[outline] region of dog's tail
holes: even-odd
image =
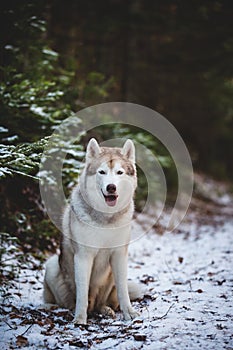
[[[144,295],[144,292],[142,287],[138,284],[132,281],[128,281],[128,289],[130,300],[133,301],[137,299],[142,299]]]

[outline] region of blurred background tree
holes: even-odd
[[[23,2],[11,0],[0,2],[0,41],[1,45],[0,68],[0,115],[1,161],[0,178],[2,225],[1,231],[18,236],[25,248],[53,249],[56,245],[52,238],[58,234],[47,218],[40,202],[37,175],[41,154],[49,136],[60,122],[86,106],[109,101],[126,101],[144,105],[158,111],[171,121],[183,138],[191,153],[195,169],[202,170],[222,179],[232,179],[233,171],[232,159],[233,139],[233,50],[232,3],[228,0],[209,1],[193,0],[188,1],[178,0],[107,0],[90,1],[78,0],[31,0]],[[164,150],[158,142],[139,130],[130,130],[116,127],[110,131],[103,128],[92,132],[100,141],[105,139],[106,131],[109,136],[131,136],[144,141],[149,148],[161,157],[161,164],[166,169],[170,183],[176,183],[176,173]],[[70,153],[65,169],[65,183],[72,182],[79,173],[71,169],[79,167],[82,150],[90,135],[79,134],[75,145],[66,145]],[[74,163],[70,160],[75,153]],[[147,191],[142,191],[143,197]]]
[[[2,241],[6,238],[17,236],[25,251],[35,250],[54,249],[59,238],[59,234],[47,217],[40,199],[38,172],[42,153],[50,135],[65,118],[74,116],[74,112],[86,105],[87,101],[107,97],[107,89],[113,81],[106,81],[101,73],[91,72],[86,77],[87,84],[83,79],[76,80],[76,73],[71,66],[62,64],[58,53],[51,46],[51,41],[47,33],[47,17],[48,4],[44,1],[30,1],[24,2],[10,1],[1,3],[1,28],[0,35],[1,39],[0,76],[0,135],[1,139],[0,146],[1,162],[0,166],[1,222]],[[80,140],[84,133],[80,132],[75,143],[67,142],[63,144],[64,150],[67,154],[64,167],[64,181],[66,185],[77,177],[80,171],[80,161],[84,155]],[[89,97],[82,100],[82,96]]]

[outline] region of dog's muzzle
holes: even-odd
[[[114,184],[108,184],[106,188],[107,194],[104,194],[103,190],[102,192],[105,199],[105,201],[107,205],[112,207],[116,205],[118,196],[116,192],[116,185]]]

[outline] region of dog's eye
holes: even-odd
[[[103,170],[101,170],[100,169],[99,174],[104,175],[107,173]]]
[[[117,170],[117,175],[122,175],[123,173],[123,171],[119,170],[118,172]]]

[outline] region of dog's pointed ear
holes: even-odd
[[[91,138],[87,146],[86,153],[86,158],[89,159],[97,157],[100,153],[100,148],[98,143],[95,138]]]
[[[135,147],[133,142],[131,141],[133,140],[128,139],[125,143],[122,149],[122,152],[121,153],[132,162],[135,163]]]

